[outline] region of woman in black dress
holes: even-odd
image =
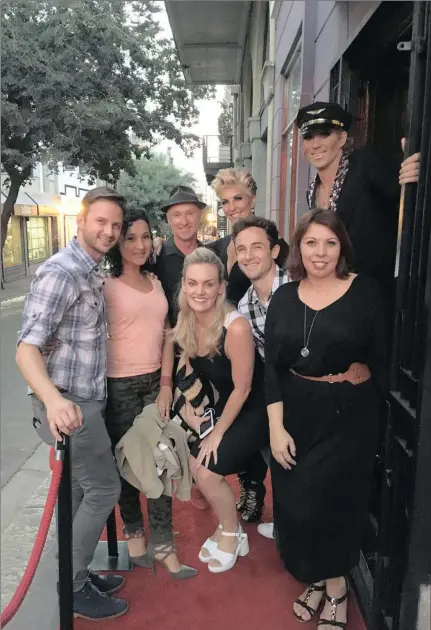
[[[191,447],[190,468],[199,488],[215,512],[219,523],[216,531],[203,545],[199,555],[201,561],[207,564],[211,572],[218,573],[231,569],[239,556],[247,555],[249,549],[247,536],[238,522],[234,495],[230,486],[225,480],[225,476],[242,470],[250,457],[268,443],[268,426],[265,403],[256,384],[263,378],[262,370],[255,370],[255,346],[249,322],[225,301],[224,268],[219,258],[207,248],[198,248],[185,258],[179,302],[178,320],[174,332],[174,339],[181,350],[181,357],[186,363],[186,375],[193,371],[204,386],[217,392],[210,397],[216,401],[213,412],[215,426],[210,433],[197,439]],[[199,435],[204,412],[212,412],[207,408],[194,412],[189,404],[185,419],[188,425]]]
[[[233,225],[238,219],[247,217],[253,214],[256,201],[257,185],[251,174],[242,169],[229,168],[218,171],[211,185],[221,203],[222,208],[228,221]],[[256,522],[260,521],[263,509],[266,490],[264,483],[268,467],[261,453],[257,453],[247,465],[245,470],[238,475],[240,486],[240,496],[236,506],[245,522]],[[234,245],[231,234],[208,245],[220,258],[225,268],[227,285],[226,294],[227,300],[236,307],[251,285],[250,281],[240,268],[238,264]],[[278,243],[280,250],[276,262],[279,267],[284,268],[289,251],[289,247],[282,237]]]
[[[386,393],[386,338],[383,307],[377,286],[373,280],[349,272],[352,254],[349,238],[339,216],[330,210],[317,209],[302,217],[293,236],[288,266],[293,282],[280,287],[272,298],[267,314],[265,334],[265,377],[272,456],[271,465],[278,547],[286,567],[295,578],[310,585],[294,604],[294,616],[307,622],[316,611],[323,597],[326,601],[318,628],[346,627],[347,584],[344,576],[358,563],[361,534],[365,521],[378,433],[380,403]]]

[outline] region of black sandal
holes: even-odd
[[[322,599],[320,600],[318,605],[316,609],[314,609],[308,605],[308,602],[312,593],[316,591],[317,592],[325,591],[325,584],[321,585],[317,585],[312,582],[308,587],[304,601],[299,598],[295,599],[295,603],[301,605],[310,615],[310,619],[303,619],[293,608],[293,613],[295,617],[299,622],[304,623],[308,623],[310,620],[316,613],[320,606]]]
[[[347,599],[349,591],[349,585],[346,579],[346,592],[342,597],[338,598],[330,598],[326,592],[324,598],[330,603],[332,607],[331,614],[331,619],[320,619],[317,625],[318,627],[326,625],[336,628],[341,628],[342,630],[346,630],[347,626],[347,622],[336,621],[337,609],[338,605],[342,603]]]

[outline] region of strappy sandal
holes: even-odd
[[[302,607],[309,613],[310,617],[309,619],[303,619],[293,608],[293,613],[295,617],[299,622],[304,623],[308,623],[312,617],[316,614],[321,604],[322,599],[320,600],[318,605],[315,609],[308,605],[308,602],[313,592],[325,592],[325,584],[319,585],[311,583],[308,587],[304,600],[297,598],[294,602]]]
[[[349,587],[346,579],[346,592],[342,597],[338,598],[330,598],[326,592],[324,598],[331,604],[331,617],[328,621],[328,619],[321,618],[317,624],[318,628],[325,625],[330,626],[336,628],[341,628],[342,630],[346,630],[347,626],[347,622],[336,621],[337,611],[338,605],[346,601],[349,591]]]
[[[235,537],[237,541],[237,545],[234,553],[222,551],[217,545],[217,549],[213,552],[211,560],[216,560],[220,564],[216,565],[208,564],[208,568],[211,573],[221,573],[229,570],[233,568],[239,556],[242,557],[246,556],[249,552],[249,548],[248,535],[243,530],[239,523],[237,532],[226,532],[222,530],[221,534],[224,536]]]
[[[204,563],[208,563],[212,558],[212,554],[216,551],[218,547],[218,543],[209,537],[202,546],[198,557],[200,561]],[[222,529],[221,523],[219,524],[217,529]],[[204,550],[208,555],[204,555],[203,552]]]

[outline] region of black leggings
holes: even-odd
[[[252,487],[256,484],[263,484],[267,475],[268,467],[261,452],[258,451],[249,459],[243,471],[238,474],[238,476],[242,483],[244,488],[248,489]]]
[[[135,418],[142,410],[144,406],[155,402],[160,389],[160,369],[156,372],[138,376],[119,378],[107,378],[108,396],[106,418],[106,424],[108,432],[114,447],[133,424]],[[172,498],[162,494],[158,499],[147,498],[148,516],[151,539],[154,544],[173,541],[172,522]],[[125,535],[132,537],[144,533],[144,523],[141,507],[139,490],[121,478],[121,494],[119,500],[120,513],[125,526],[124,531]]]

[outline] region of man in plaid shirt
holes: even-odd
[[[107,518],[117,502],[120,491],[120,481],[105,423],[107,342],[103,282],[98,265],[105,253],[119,242],[125,205],[124,198],[111,188],[96,188],[85,195],[77,222],[78,234],[69,245],[40,266],[32,283],[25,304],[17,351],[17,362],[32,391],[33,424],[42,439],[51,445],[63,435],[70,435],[72,488],[73,533],[74,612],[76,616],[96,620],[118,617],[129,609],[127,602],[109,596],[125,582],[122,576],[103,576],[87,571]]]
[[[239,267],[252,283],[238,305],[238,311],[250,320],[256,345],[263,362],[264,358],[264,333],[267,310],[271,299],[275,291],[282,285],[289,281],[288,274],[275,263],[279,250],[278,240],[279,236],[276,224],[264,218],[252,215],[246,218],[238,220],[233,227],[233,237]],[[273,538],[273,523],[263,523],[258,526],[259,533],[266,537]],[[265,459],[267,466],[269,462],[269,453],[265,453]]]

